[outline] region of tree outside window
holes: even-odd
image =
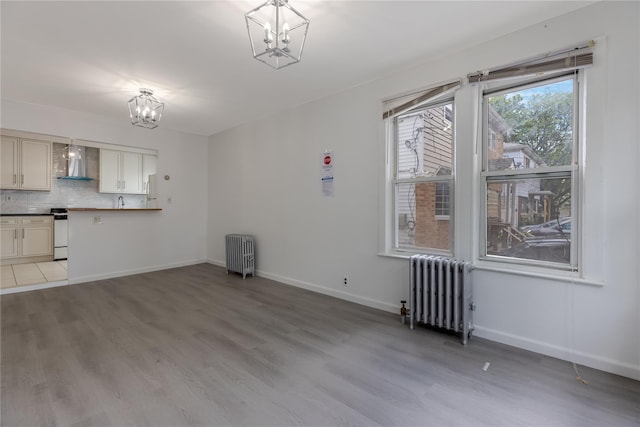
[[[556,80],[535,83],[485,95],[485,163],[483,177],[485,184],[486,255],[525,259],[571,265],[571,236],[573,177],[574,172],[573,163],[575,141],[574,122],[575,100],[574,91],[576,76],[573,74]]]

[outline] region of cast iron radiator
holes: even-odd
[[[473,328],[472,312],[474,308],[472,297],[471,263],[445,257],[420,255],[415,255],[410,258],[410,328],[414,329],[414,322],[420,324],[450,331],[459,335],[463,346],[471,335]]]
[[[238,234],[228,234],[225,236],[226,246],[226,266],[227,274],[230,272],[240,273],[245,278],[248,273],[255,277],[255,264],[254,241],[254,236]]]

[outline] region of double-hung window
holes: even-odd
[[[504,261],[570,269],[577,269],[576,238],[575,232],[578,214],[578,125],[579,72],[572,72],[543,80],[531,80],[483,91],[483,131],[482,202],[483,220],[481,226],[483,233],[481,256]]]
[[[388,133],[388,146],[393,162],[390,180],[392,211],[393,219],[390,223],[392,231],[392,250],[412,252],[422,252],[452,254],[454,208],[453,204],[454,184],[454,108],[451,92],[461,85],[457,81],[427,91],[394,109],[387,109],[383,118],[387,119]]]
[[[481,185],[480,258],[490,260],[577,271],[578,265],[580,203],[578,199],[581,173],[579,150],[581,138],[578,132],[584,119],[580,99],[584,99],[584,69],[593,64],[593,40],[578,45],[506,66],[467,75],[470,83],[482,83],[482,166],[480,175]]]

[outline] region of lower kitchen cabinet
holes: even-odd
[[[3,217],[0,232],[0,240],[1,244],[0,251],[0,256],[2,259],[9,258],[15,258],[19,256],[18,245],[18,228],[17,224],[18,222],[16,218],[11,218],[11,220],[5,220]]]
[[[0,222],[1,228],[1,241],[0,256],[3,262],[6,260],[27,260],[27,258],[37,261],[46,260],[53,257],[53,216],[8,216],[1,218]]]

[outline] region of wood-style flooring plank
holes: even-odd
[[[208,264],[184,267],[88,283],[1,296],[0,384],[1,388],[1,426],[462,426],[640,426],[640,382],[580,366],[581,374],[590,381],[587,386],[577,381],[571,363],[476,338],[463,347],[456,337],[419,328],[411,331],[392,314],[260,278],[226,274],[225,269]],[[491,362],[490,369],[483,371],[484,362]]]

